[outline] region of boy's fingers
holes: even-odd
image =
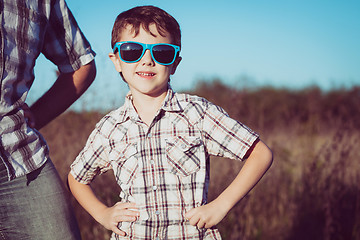
[[[135,217],[139,217],[140,214],[139,211],[135,210],[121,210],[121,214],[119,215],[128,216]]]
[[[189,221],[190,225],[194,226],[198,226],[197,225],[199,221],[199,219],[195,219],[193,218]]]
[[[131,208],[133,209],[137,209],[136,204],[137,203],[127,202],[118,202],[114,205],[116,208],[123,209]]]
[[[213,227],[215,225],[207,223],[206,223],[204,227],[204,228],[208,228],[206,229]]]
[[[125,236],[127,234],[125,232],[121,230],[116,226],[115,226],[110,230],[117,234],[121,236]]]
[[[114,219],[115,222],[110,230],[117,234],[121,236],[125,236],[126,234],[125,232],[121,230],[117,227],[119,222],[132,222],[137,220],[137,216],[121,215],[117,215]],[[131,212],[133,211],[128,211]]]
[[[136,216],[120,215],[118,216],[114,219],[118,222],[132,222],[137,220],[137,216]]]
[[[197,225],[200,220],[200,218],[199,217],[195,215],[196,216],[190,216],[192,217],[188,218],[190,225],[195,226]]]
[[[206,224],[205,221],[204,221],[200,219],[199,220],[197,224],[197,227],[200,229],[205,227]]]
[[[140,215],[140,212],[136,209],[130,209],[121,207],[117,206],[119,207],[116,207],[114,212],[113,215],[116,219],[122,216],[137,217],[141,216]]]
[[[191,209],[191,210],[185,213],[185,218],[188,220],[190,220],[193,216],[195,214],[195,210],[193,209]]]

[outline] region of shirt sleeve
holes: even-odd
[[[42,51],[45,57],[58,66],[59,71],[65,73],[77,71],[82,66],[92,61],[95,57],[95,53],[91,48],[89,43],[80,29],[73,15],[64,0],[56,0],[50,12],[49,21],[46,29]]]
[[[108,171],[111,167],[108,157],[107,148],[105,143],[107,139],[102,135],[100,130],[97,127],[90,135],[85,146],[70,167],[71,168],[70,172],[77,181],[84,184],[89,184],[96,176]]]
[[[223,109],[213,104],[209,103],[209,105],[205,113],[203,120],[202,126],[205,142],[206,147],[209,154],[221,157],[231,158],[237,160],[242,160],[247,152],[257,139],[260,136],[242,123],[231,118],[228,115]]]

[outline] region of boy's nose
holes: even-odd
[[[153,59],[152,58],[151,53],[149,49],[147,49],[144,54],[141,60],[142,64],[149,65],[154,65],[155,63]]]

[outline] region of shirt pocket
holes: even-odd
[[[109,158],[111,162],[116,179],[119,183],[120,187],[124,189],[129,187],[128,185],[132,183],[138,172],[139,165],[138,162],[138,152],[136,144],[116,144],[115,142],[114,146],[109,154]]]
[[[200,170],[201,165],[202,149],[201,151],[202,144],[203,146],[201,139],[198,137],[190,137],[188,136],[184,137],[180,136],[173,139],[168,139],[166,143],[166,150],[167,160],[169,164],[171,173],[185,177],[190,175]]]

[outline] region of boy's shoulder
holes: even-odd
[[[97,123],[95,128],[105,136],[109,136],[113,131],[117,124],[122,122],[126,120],[126,110],[124,106],[124,105],[112,111],[111,111],[102,117],[100,121]]]
[[[200,96],[186,93],[176,93],[176,96],[177,100],[182,108],[185,109],[191,109],[196,108],[196,109],[201,111],[202,110],[205,111],[213,107],[219,110],[220,111],[225,112],[221,107],[216,105],[205,98]],[[201,110],[199,109],[200,106]]]
[[[185,112],[193,110],[194,108],[201,112],[206,111],[206,110],[211,103],[206,99],[202,97],[199,96],[186,93],[178,93],[176,92],[172,100],[172,104],[178,104],[179,108]]]
[[[186,93],[175,93],[176,99],[182,110],[185,116],[186,115],[191,121],[192,123],[197,122],[209,111],[217,111],[222,113],[227,114],[222,108],[214,104],[205,98],[199,96]]]
[[[188,93],[181,93],[175,92],[175,95],[177,99],[180,103],[184,103],[191,102],[205,105],[209,103],[211,103],[206,99],[197,95],[192,94]]]

